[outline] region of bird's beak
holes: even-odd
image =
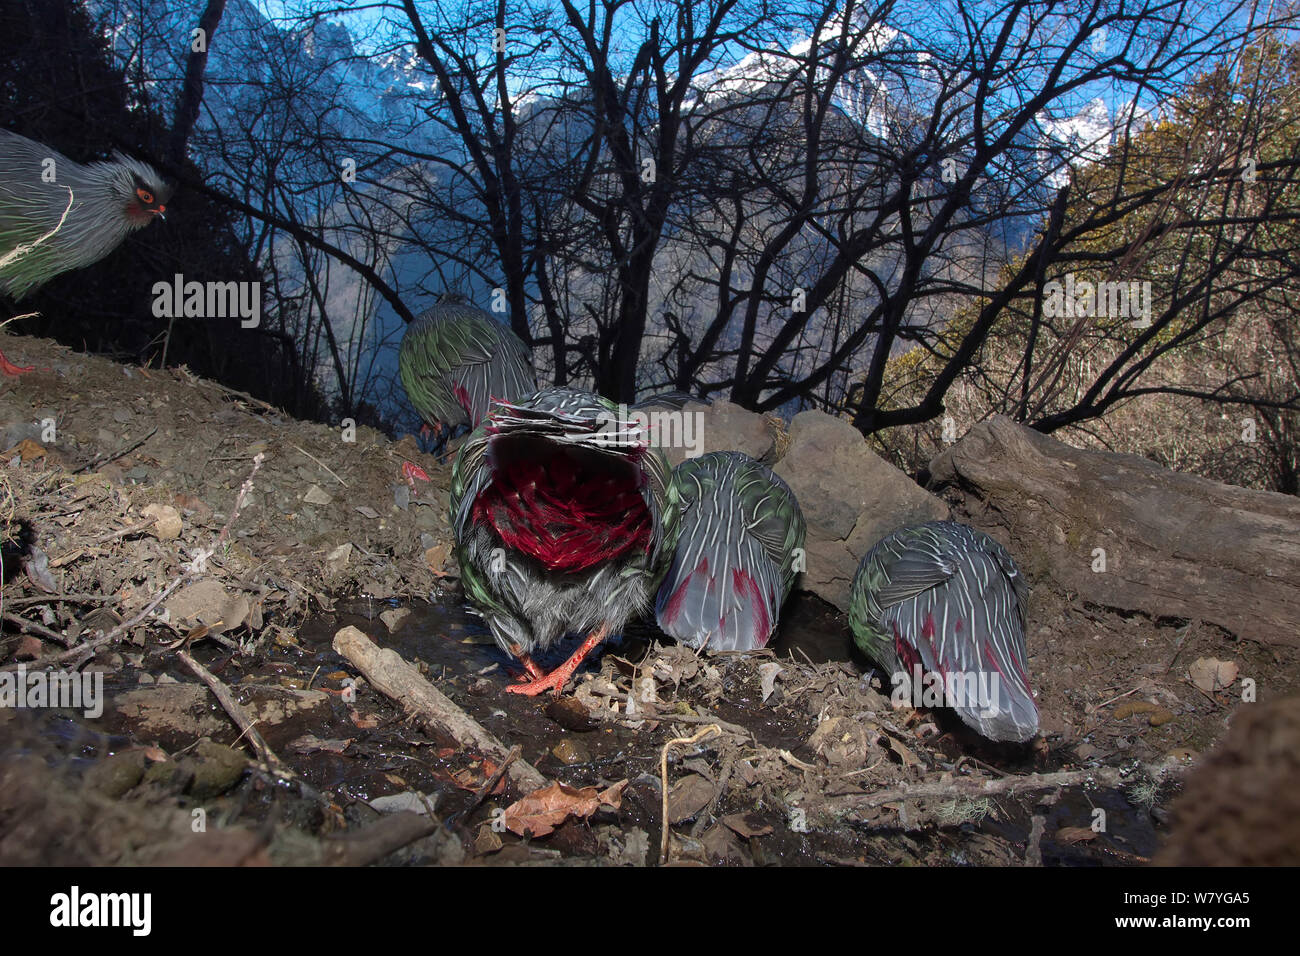
[[[165,212],[166,206],[159,206],[156,212],[157,217],[165,221],[166,219]]]

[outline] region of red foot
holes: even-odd
[[[430,478],[423,469],[411,462],[408,461],[403,463],[401,471],[413,494],[417,492],[415,481],[418,480],[425,482],[429,482]]]
[[[518,644],[511,650],[514,655],[524,667],[533,680],[540,680],[546,676],[527,653],[526,654]]]
[[[506,692],[536,696],[550,689],[558,697],[569,679],[580,665],[588,653],[603,641],[608,631],[608,625],[602,625],[588,637],[567,661],[545,676],[536,673],[533,680],[506,687]],[[538,671],[534,663],[529,672]],[[531,660],[526,660],[525,668],[532,664]]]
[[[14,364],[0,351],[0,372],[7,376],[18,376],[33,371],[35,366],[30,366],[22,367]]]

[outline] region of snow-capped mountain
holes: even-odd
[[[278,22],[265,16],[251,0],[230,0],[210,49],[203,111],[191,143],[192,154],[213,183],[234,193],[255,195],[278,215],[293,219],[376,269],[417,313],[434,293],[450,288],[487,307],[494,286],[489,246],[466,248],[467,223],[486,221],[468,178],[456,172],[466,161],[463,144],[430,116],[443,105],[431,73],[406,40],[374,44],[382,53],[365,55],[344,21]],[[696,75],[687,112],[698,137],[735,135],[710,117],[739,115],[734,107],[790,86],[806,69],[810,50],[835,44],[864,63],[838,82],[834,101],[837,118],[886,143],[909,134],[903,113],[925,90],[924,55],[907,35],[880,25],[864,31],[834,20],[815,37],[803,35],[749,50]],[[290,308],[306,353],[327,393],[351,381],[354,397],[414,425],[397,378],[397,350],[405,325],[357,273],[280,234],[264,242],[265,227],[250,219],[245,235],[278,276],[277,303]],[[181,87],[198,10],[184,4],[153,0],[142,20],[140,0],[92,0],[92,7],[128,72],[143,62],[154,103],[173,103]],[[659,250],[645,354],[648,365],[671,344],[672,335],[655,324],[653,316],[671,310],[689,333],[698,333],[716,312],[718,274],[709,251],[670,220]],[[543,90],[520,97],[513,106],[519,131],[521,173],[535,180],[560,180],[594,129],[587,111],[547,98]],[[1075,116],[1040,117],[1048,183],[1054,188],[1064,183],[1071,163],[1096,161],[1110,143],[1111,120],[1100,99]],[[808,287],[830,255],[825,238],[811,227],[789,249],[779,266],[781,288]],[[574,339],[594,330],[583,326],[586,306],[614,293],[611,276],[576,267],[562,276]],[[743,292],[753,277],[743,254],[731,269],[730,289]],[[897,264],[887,255],[866,263],[879,280],[890,283]],[[760,344],[780,317],[765,307],[757,333]],[[697,221],[726,234],[732,224],[705,211]],[[357,163],[355,181],[345,181],[339,171],[349,158]],[[443,161],[389,154],[388,144]],[[322,335],[322,306],[337,349]],[[763,214],[749,220],[757,236],[765,228]],[[738,330],[725,333],[719,345],[734,346]],[[873,294],[865,279],[850,295]],[[909,86],[890,74],[894,68],[908,73]],[[548,216],[582,215],[557,206]],[[676,281],[687,274],[704,277],[696,284]],[[539,371],[545,378],[548,356],[539,355]]]

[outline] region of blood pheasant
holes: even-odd
[[[481,612],[499,645],[520,660],[533,679],[508,690],[533,696],[548,689],[558,694],[587,654],[607,636],[621,631],[627,620],[645,609],[676,542],[678,513],[676,489],[664,458],[630,425],[619,423],[617,406],[591,393],[551,386],[515,403],[494,403],[483,422],[461,448],[452,471],[451,518],[466,596]],[[554,644],[571,631],[589,635],[567,662],[544,676],[529,656]]]
[[[794,494],[783,480],[762,464],[740,452],[714,452],[682,462],[673,473],[680,499],[681,529],[672,564],[657,594],[656,613],[660,629],[686,645],[717,650],[748,650],[765,646],[776,628],[780,607],[793,585],[798,569],[797,552],[804,544],[805,523]]]
[[[895,685],[927,705],[936,694],[926,696],[923,687],[943,688],[942,704],[953,707],[964,722],[992,740],[1025,741],[1036,735],[1040,718],[1026,675],[1025,612],[1028,591],[1025,579],[1006,550],[987,535],[958,523],[940,521],[900,529],[877,543],[862,560],[853,583],[849,617],[857,645],[895,679]]]
[[[533,393],[537,387],[528,349],[512,331],[478,308],[446,298],[425,311],[407,328],[399,352],[399,374],[414,407],[436,433],[444,426],[468,425],[473,429],[482,421],[493,398],[511,401]]]
[[[62,272],[87,266],[110,254],[129,234],[162,215],[172,190],[151,167],[116,153],[111,160],[82,165],[31,139],[0,129],[0,291],[18,300]],[[31,370],[13,365],[0,352],[0,371],[13,375]]]

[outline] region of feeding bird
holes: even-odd
[[[42,144],[0,128],[0,291],[18,300],[63,272],[88,266],[108,255],[131,233],[163,215],[172,189],[152,167],[115,152],[113,159],[82,165]],[[14,376],[32,369],[16,366],[0,353],[0,371]]]
[[[483,422],[467,439],[453,465],[450,512],[465,594],[484,617],[498,644],[521,661],[531,679],[507,690],[532,696],[549,689],[558,695],[589,651],[647,607],[677,539],[677,491],[667,462],[633,424],[619,419],[618,406],[596,395],[571,388],[549,386],[515,403],[494,402]],[[585,641],[566,662],[546,676],[531,659],[532,653],[547,649],[572,631],[588,634]]]
[[[881,540],[863,557],[853,582],[849,618],[857,645],[911,695],[923,693],[924,684],[942,681],[944,705],[953,707],[964,722],[993,741],[1027,741],[1038,732],[1039,716],[1026,673],[1025,615],[1028,593],[1026,581],[1009,553],[988,535],[956,522],[938,521],[900,529]]]
[[[437,435],[444,426],[469,425],[471,429],[479,426],[493,398],[510,401],[532,394],[538,388],[528,348],[512,331],[479,308],[445,298],[418,316],[405,332],[399,352],[399,369],[402,383],[416,410]]]
[[[786,483],[763,464],[739,452],[724,450],[685,460],[673,472],[679,495],[680,531],[671,567],[662,582],[656,600],[656,616],[661,630],[686,645],[717,650],[750,650],[765,646],[776,629],[780,607],[792,588],[797,572],[796,550],[803,547],[806,526],[796,498]]]

